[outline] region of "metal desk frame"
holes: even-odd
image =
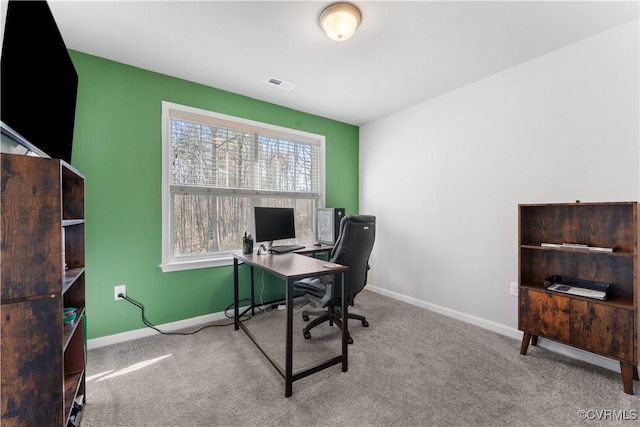
[[[294,253],[258,255],[254,253],[246,255],[239,252],[234,254],[234,330],[242,329],[285,380],[285,397],[291,397],[293,382],[332,366],[341,363],[343,372],[348,371],[348,328],[346,294],[345,286],[341,286],[342,290],[342,351],[341,355],[333,357],[318,365],[293,373],[293,285],[295,281],[307,277],[312,277],[333,274],[336,279],[336,284],[344,284],[348,266],[326,267],[327,261]],[[255,308],[254,293],[254,268],[259,268],[269,272],[286,281],[286,329],[285,362],[284,368],[262,348],[252,334],[240,320],[241,316],[249,310]],[[239,267],[242,263],[251,266],[251,291],[252,297],[251,306],[241,314],[239,308]]]

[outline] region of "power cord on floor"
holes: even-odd
[[[196,333],[204,329],[212,327],[217,327],[230,326],[234,324],[234,322],[222,324],[214,324],[206,325],[194,331],[188,332],[169,332],[163,331],[158,328],[146,319],[145,314],[145,309],[143,305],[137,301],[123,294],[119,294],[118,297],[119,297],[138,307],[141,311],[141,317],[144,324],[148,327],[155,330],[161,334],[166,335],[191,335]],[[231,303],[225,310],[225,316],[228,318],[232,318],[234,317],[227,314],[228,310],[235,304]],[[244,321],[250,319],[250,316],[244,315],[244,320],[242,317],[239,321]],[[243,299],[242,301],[250,301],[247,299]]]

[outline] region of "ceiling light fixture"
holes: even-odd
[[[331,39],[337,41],[343,41],[349,39],[354,33],[361,21],[361,13],[357,7],[348,3],[336,3],[329,6],[323,10],[320,16],[319,21],[322,28]]]

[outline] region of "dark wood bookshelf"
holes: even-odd
[[[624,391],[633,395],[633,379],[638,380],[638,320],[639,316],[638,293],[638,247],[637,202],[603,203],[529,204],[519,206],[519,329],[523,331],[521,354],[526,354],[529,345],[537,345],[539,337],[549,339],[619,361]],[[548,290],[544,285],[545,278],[559,276],[609,284],[607,298],[603,300]],[[612,253],[571,248],[542,246],[543,243],[561,244],[566,243],[586,244],[590,247],[613,248]]]
[[[86,346],[84,337],[85,287],[84,177],[75,169],[63,161],[50,158],[3,154],[1,156],[1,224],[3,243],[1,249],[2,267],[0,271],[2,315],[1,346],[2,365],[1,378],[2,411],[0,423],[4,426],[67,426],[75,400],[84,403],[85,387]],[[72,323],[63,324],[63,309],[67,307],[76,307],[76,318]]]

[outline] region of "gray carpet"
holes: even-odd
[[[350,331],[355,341],[349,348],[349,370],[344,374],[338,365],[293,383],[293,397],[284,398],[284,381],[243,332],[234,330],[232,326],[209,328],[189,336],[155,336],[88,351],[87,403],[82,421],[82,426],[321,426],[333,425],[360,426],[636,426],[640,417],[640,398],[623,393],[620,374],[531,346],[527,356],[519,355],[519,341],[365,290],[358,296],[354,310],[367,316],[371,327],[363,328],[358,321],[350,321]],[[313,330],[311,340],[304,340],[301,331],[304,324],[297,309],[294,316],[294,372],[339,353],[339,331],[325,324]],[[260,314],[245,323],[272,355],[280,355],[284,366],[284,310]],[[580,419],[580,411],[587,411],[587,420]],[[640,392],[639,382],[634,381],[635,394]]]

